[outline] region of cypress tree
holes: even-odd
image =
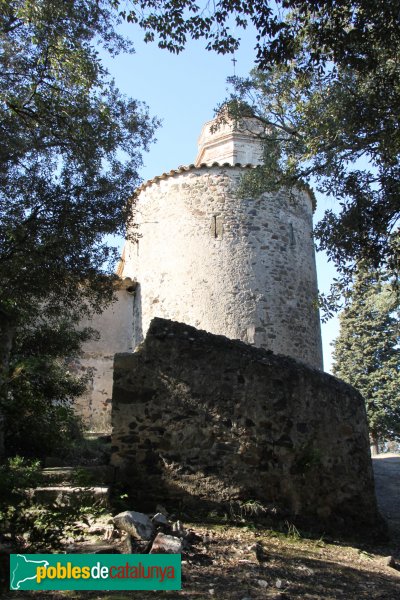
[[[385,440],[396,441],[400,439],[400,350],[399,303],[398,296],[388,274],[373,270],[362,264],[358,268],[357,274],[352,290],[348,293],[347,304],[340,316],[340,333],[334,344],[334,374],[358,389],[365,399],[371,440],[374,453],[378,453],[380,444]]]

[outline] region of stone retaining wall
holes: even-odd
[[[198,330],[190,326],[162,319],[154,319],[144,342],[134,354],[120,354],[115,356],[112,415],[113,437],[112,464],[119,467],[121,480],[128,484],[136,497],[138,505],[144,501],[185,502],[200,506],[215,503],[253,500],[323,522],[334,518],[337,522],[374,523],[377,515],[365,409],[362,397],[351,387],[337,379],[290,358]]]

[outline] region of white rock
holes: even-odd
[[[257,580],[257,583],[259,587],[263,588],[267,588],[269,584],[268,583],[266,580],[262,580],[261,579]]]
[[[150,552],[150,554],[158,553],[167,554],[180,554],[182,551],[182,543],[179,538],[161,533],[158,533],[153,542]]]
[[[125,511],[120,513],[113,518],[113,522],[117,528],[127,532],[127,533],[135,538],[149,541],[154,533],[154,526],[148,516],[143,513],[132,511]]]

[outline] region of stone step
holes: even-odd
[[[115,478],[115,467],[108,465],[85,465],[81,466],[66,466],[46,467],[41,471],[44,482],[54,485],[69,484],[73,486],[88,485],[92,484],[95,485],[110,484],[114,482]]]
[[[108,464],[111,453],[111,434],[108,432],[96,432],[86,431],[83,436],[77,447],[75,455],[65,458],[55,455],[46,457],[44,461],[45,468],[62,468],[74,465],[78,468],[82,465],[83,466],[101,465]]]
[[[122,552],[113,545],[109,544],[99,541],[96,542],[81,542],[74,544],[69,545],[67,548],[67,552],[73,554],[77,553],[80,554],[119,554]]]
[[[111,432],[107,431],[102,432],[94,431],[85,431],[83,435],[85,439],[92,440],[99,440],[105,443],[107,443],[111,442]]]
[[[78,502],[83,506],[85,505],[89,506],[95,503],[101,506],[107,506],[109,497],[109,487],[105,486],[46,486],[34,488],[28,490],[28,495],[32,503],[45,505],[50,504],[57,504],[61,506],[67,506],[72,504]]]

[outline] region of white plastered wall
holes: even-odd
[[[89,341],[83,345],[81,358],[72,365],[76,372],[88,375],[88,387],[86,393],[75,401],[75,406],[78,413],[83,419],[88,428],[95,431],[109,431],[111,426],[111,406],[113,375],[113,363],[115,353],[132,351],[133,328],[133,295],[123,287],[116,292],[116,301],[100,314],[95,314],[92,319],[81,322],[82,328],[89,326],[98,332],[98,339]]]

